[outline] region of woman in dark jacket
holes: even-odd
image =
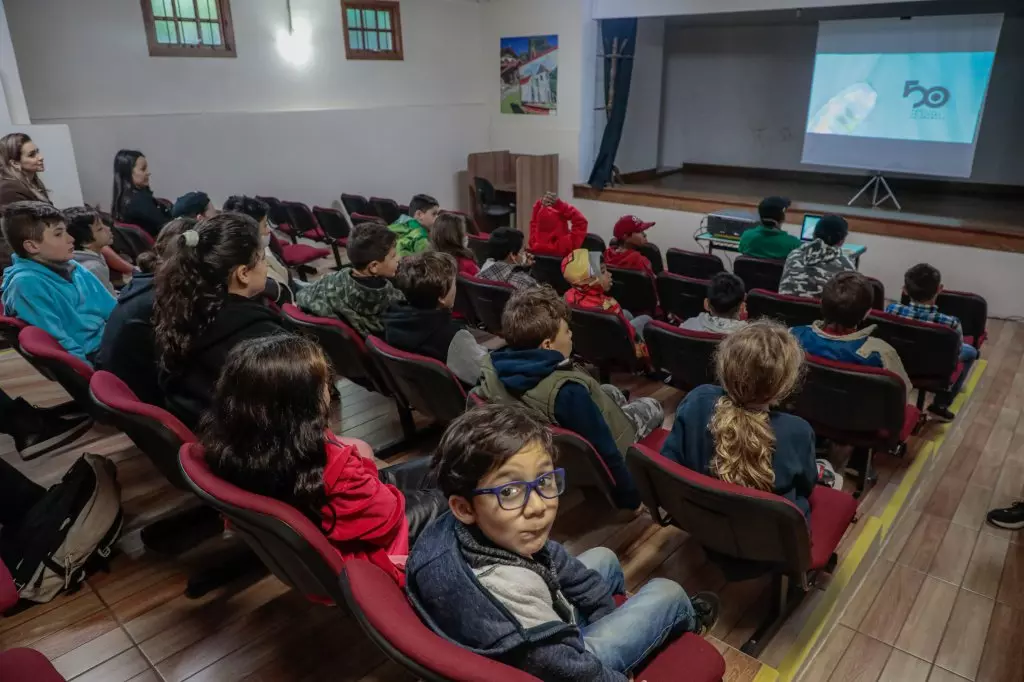
[[[217,379],[230,351],[241,341],[265,336],[287,330],[281,317],[261,302],[267,271],[257,223],[246,215],[224,212],[187,230],[178,239],[177,248],[156,275],[153,319],[160,370],[160,383],[167,407],[187,425],[195,428],[203,411],[211,404]]]
[[[117,154],[114,161],[114,176],[111,214],[115,221],[138,226],[155,238],[163,226],[171,220],[170,212],[156,201],[150,187],[151,174],[146,157],[139,151],[121,149]]]

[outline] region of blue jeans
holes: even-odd
[[[632,670],[670,638],[697,629],[697,619],[689,599],[682,587],[673,581],[662,578],[654,578],[647,583],[626,602],[611,613],[592,623],[587,623],[581,614],[577,614],[586,649],[593,654],[607,667],[625,674]],[[610,584],[616,594],[625,594],[625,581],[622,569],[614,552],[606,548],[598,547],[583,553],[577,559],[587,567],[595,571]]]
[[[969,344],[963,343],[961,347],[959,359],[963,364],[963,368],[957,380],[948,392],[941,392],[936,394],[935,403],[942,407],[948,407],[952,402],[955,397],[960,391],[967,378],[974,363],[979,355],[977,350]]]

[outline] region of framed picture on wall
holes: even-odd
[[[558,35],[501,38],[500,44],[500,76],[501,90],[500,109],[502,113],[515,114],[549,115],[557,111],[558,59]]]

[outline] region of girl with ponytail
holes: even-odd
[[[735,484],[784,495],[809,516],[808,499],[817,480],[814,433],[809,424],[801,418],[774,410],[798,385],[803,370],[804,353],[790,331],[775,322],[758,321],[726,336],[719,345],[715,361],[719,385],[704,385],[690,392],[679,406],[671,434],[662,448],[663,455],[691,469]]]
[[[267,268],[257,223],[250,217],[236,213],[223,213],[199,223],[179,236],[174,250],[155,277],[156,293],[153,314],[156,344],[161,372],[160,383],[169,409],[193,429],[211,400],[216,381],[229,353],[239,341],[266,336],[285,330],[282,318],[259,300],[266,284]]]

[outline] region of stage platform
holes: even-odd
[[[787,222],[801,223],[804,213],[843,215],[850,223],[851,231],[1003,251],[1024,252],[1024,188],[891,177],[886,177],[904,210],[898,211],[889,203],[880,208],[870,208],[870,196],[862,196],[855,207],[847,204],[869,177],[714,166],[688,166],[684,169],[637,173],[626,177],[627,184],[597,190],[582,184],[574,186],[574,197],[585,199],[698,213],[708,213],[721,208],[755,209],[762,197],[772,195],[788,196],[793,202]]]

